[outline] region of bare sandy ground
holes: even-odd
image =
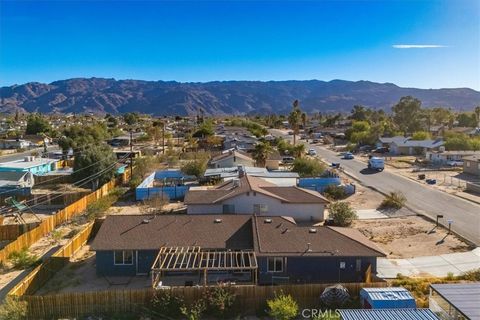
[[[359,230],[368,238],[373,241],[387,254],[388,258],[409,258],[423,256],[430,256],[458,252],[465,252],[472,248],[467,244],[453,234],[447,235],[448,231],[443,228],[435,229],[435,232],[429,233],[435,226],[435,224],[419,216],[404,216],[406,217],[372,220],[359,220],[355,221],[353,227]]]

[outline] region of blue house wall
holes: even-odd
[[[37,165],[30,167],[9,167],[6,165],[2,167],[0,167],[0,171],[4,172],[4,171],[25,172],[30,172],[35,175],[42,175],[55,170],[56,168],[56,164],[54,161],[53,163],[49,163]]]
[[[363,282],[365,273],[369,265],[371,265],[372,274],[376,272],[376,257],[290,257],[284,258],[284,264],[283,272],[268,272],[268,257],[257,257],[258,265],[258,279],[260,284],[284,283],[282,282],[296,283],[313,282],[319,283],[342,282]],[[360,271],[356,272],[356,260],[361,259],[361,266]],[[340,262],[345,262],[345,269],[340,268]]]
[[[133,251],[133,264],[129,265],[114,265],[114,251],[96,251],[96,269],[97,275],[102,276],[134,276],[140,274],[148,274],[150,271],[154,261],[158,254],[158,250],[143,250],[139,251]]]

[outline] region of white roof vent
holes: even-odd
[[[149,224],[150,220],[148,219],[144,219],[143,221],[142,219],[142,224]]]
[[[221,223],[222,221],[222,219],[218,218],[217,217],[214,221],[214,223]]]
[[[317,233],[317,229],[315,228],[310,228],[309,231],[309,233]]]
[[[266,224],[272,223],[272,219],[268,218],[266,218],[265,220],[264,218],[264,223],[268,223]]]

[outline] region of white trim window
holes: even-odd
[[[254,204],[253,207],[254,214],[260,215],[269,213],[268,212],[268,206],[265,204]]]
[[[267,272],[276,273],[283,272],[283,269],[284,261],[282,257],[268,257],[267,264]]]
[[[133,251],[129,250],[126,250],[122,251],[114,251],[114,265],[133,265]]]

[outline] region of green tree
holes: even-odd
[[[474,110],[474,112],[476,116],[477,123],[477,127],[480,127],[480,106],[477,106]]]
[[[324,173],[325,169],[325,165],[324,165],[317,160],[316,159],[306,158],[296,158],[294,161],[292,171],[296,172],[298,173],[300,177],[314,177],[319,176]]]
[[[367,111],[365,107],[360,105],[355,105],[351,111],[351,114],[350,119],[358,121],[364,121],[368,119],[367,115]]]
[[[306,152],[306,148],[305,144],[301,143],[296,145],[295,145],[292,150],[292,155],[297,158],[302,158],[302,157]]]
[[[299,107],[299,102],[300,101],[296,100],[293,103],[293,108],[291,112],[288,117],[288,121],[291,128],[293,132],[293,143],[295,146],[296,142],[296,136],[298,135],[299,131],[299,126],[301,119],[301,111]]]
[[[461,113],[457,115],[458,126],[463,127],[476,127],[478,122],[477,121],[477,117],[475,113]]]
[[[35,135],[41,133],[46,133],[50,132],[51,128],[50,124],[49,124],[48,120],[41,115],[37,114],[33,114],[29,116],[28,115],[27,121],[26,134],[30,134]]]
[[[352,224],[353,220],[357,218],[357,216],[355,212],[347,202],[337,202],[330,204],[329,211],[329,216],[333,221],[336,226],[344,227],[348,227]]]
[[[113,178],[116,170],[115,165],[117,161],[116,157],[111,148],[111,147],[105,144],[101,144],[97,145],[91,145],[87,148],[84,148],[80,151],[75,152],[74,170],[72,176],[74,181],[77,182],[87,178],[89,179],[81,182],[81,184],[88,181],[90,182],[93,190],[109,181]]]
[[[26,319],[27,317],[28,306],[26,301],[21,301],[18,297],[14,296],[7,296],[3,302],[0,306],[0,319],[5,320],[19,320]]]
[[[184,174],[189,175],[195,176],[198,178],[202,176],[205,172],[207,166],[207,162],[203,159],[196,159],[198,160],[194,160],[186,162],[181,168],[181,170]]]
[[[301,113],[301,117],[302,127],[304,131],[306,129],[307,119],[308,121],[307,114],[304,112]]]
[[[429,132],[423,131],[416,131],[418,132],[414,132],[412,136],[412,140],[426,140],[431,139],[431,136]]]
[[[268,156],[273,152],[273,148],[272,147],[268,142],[259,142],[255,147],[252,154],[253,158],[256,162],[257,166],[261,167],[265,166]]]
[[[421,118],[421,101],[417,99],[410,96],[406,96],[401,98],[399,102],[392,108],[393,113],[393,118],[394,122],[405,135],[417,131],[421,130],[421,124],[419,119]]]
[[[139,120],[139,116],[137,113],[133,112],[131,113],[127,113],[123,115],[123,118],[126,124],[130,126],[137,124],[138,120]]]
[[[213,122],[210,120],[205,120],[200,124],[198,129],[197,130],[193,135],[193,137],[200,138],[206,138],[206,137],[214,135],[215,131],[214,129]]]

